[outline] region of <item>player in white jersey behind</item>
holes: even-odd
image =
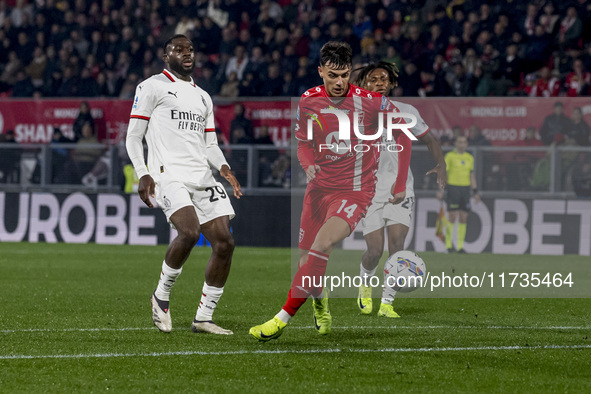
[[[389,257],[398,251],[403,250],[405,241],[411,222],[414,200],[413,177],[409,167],[406,188],[406,198],[402,203],[392,204],[392,197],[393,184],[396,178],[398,169],[398,153],[383,149],[381,154],[377,175],[376,191],[370,207],[363,221],[364,228],[363,232],[367,245],[367,249],[362,258],[360,273],[365,285],[360,286],[357,302],[362,314],[370,314],[372,310],[372,287],[368,285],[372,276],[374,276],[384,248],[384,228],[387,228]],[[438,140],[429,132],[429,128],[421,117],[415,107],[396,101],[390,101],[401,113],[413,114],[417,119],[416,125],[410,129],[413,134],[428,146],[429,151],[437,163],[436,167],[425,174],[436,173],[439,187],[443,189],[447,180],[445,160]],[[387,97],[392,89],[397,85],[397,69],[394,63],[380,62],[366,66],[360,70],[357,79],[358,85],[368,90],[378,92]],[[392,318],[400,317],[393,309],[392,304],[396,292],[384,285],[380,308],[377,315]],[[382,143],[388,143],[385,139]]]
[[[235,242],[230,231],[229,220],[235,216],[232,206],[222,184],[216,181],[211,170],[212,165],[232,185],[236,199],[242,195],[240,186],[218,146],[214,123],[213,104],[209,94],[195,84],[191,76],[195,66],[194,44],[184,35],[175,35],[165,43],[163,59],[166,67],[161,74],[154,75],[138,85],[131,113],[126,142],[127,150],[139,179],[138,194],[148,207],[153,207],[150,197],[155,198],[170,223],[178,231],[178,235],[170,244],[166,252],[158,285],[151,297],[152,316],[154,323],[160,331],[169,332],[173,329],[169,307],[171,288],[182,271],[182,267],[201,234],[212,244],[212,253],[205,270],[205,281],[200,302],[192,326],[192,331],[231,335],[232,331],[221,328],[212,321],[212,315],[221,296],[229,271]],[[143,139],[145,135],[148,147],[148,164],[144,160]]]

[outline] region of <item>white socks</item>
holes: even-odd
[[[363,280],[363,284],[368,288],[370,284],[370,279],[374,276],[377,270],[377,267],[370,271],[364,268],[363,264],[360,264],[360,276]],[[396,291],[384,285],[381,303],[388,304],[392,304],[395,298]]]
[[[155,294],[158,299],[164,301],[169,301],[171,289],[179,275],[181,274],[182,268],[178,269],[174,269],[168,266],[165,261],[163,261],[161,274],[160,278]]]
[[[381,303],[391,305],[395,298],[397,291],[387,286],[384,286],[381,302]]]
[[[194,320],[201,321],[211,321],[213,313],[216,307],[219,300],[223,293],[223,287],[221,288],[210,286],[204,283],[202,291],[202,297]]]
[[[289,323],[290,320],[292,316],[284,310],[282,308],[280,312],[276,314],[276,317],[280,319],[283,323]]]
[[[364,286],[369,287],[371,276],[372,278],[375,274],[377,269],[377,266],[372,270],[371,271],[364,268],[363,263],[361,263],[360,266],[360,277],[362,278],[363,284]]]

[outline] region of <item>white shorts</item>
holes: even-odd
[[[222,216],[228,216],[231,220],[235,215],[229,196],[220,182],[216,182],[216,186],[202,187],[198,188],[191,186],[179,181],[173,181],[161,180],[156,183],[155,194],[156,200],[165,214],[168,221],[170,224],[170,218],[173,213],[186,206],[193,206],[197,215],[200,225]]]
[[[414,195],[406,198],[403,202],[395,205],[389,202],[383,203],[372,203],[365,217],[362,221],[363,227],[363,234],[364,236],[377,230],[396,224],[401,224],[407,227],[410,227],[414,204]]]

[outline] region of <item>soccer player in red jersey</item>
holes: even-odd
[[[294,277],[285,305],[273,319],[250,329],[250,334],[262,341],[278,338],[288,323],[309,296],[313,297],[315,325],[320,334],[327,334],[331,331],[332,318],[329,311],[327,294],[322,284],[329,255],[336,245],[350,234],[364,215],[374,195],[381,143],[381,135],[383,124],[379,119],[386,113],[392,111],[390,101],[380,94],[349,84],[352,65],[352,53],[349,44],[331,41],[323,46],[320,52],[320,64],[318,71],[324,84],[306,91],[302,96],[297,110],[296,137],[298,141],[298,158],[308,180],[302,211],[299,241],[300,255],[300,267]],[[393,203],[400,203],[405,199],[406,178],[410,161],[411,141],[399,128],[392,135],[401,148],[399,160],[400,170],[391,191]],[[340,118],[332,112],[337,110],[348,117],[350,128],[350,139],[339,139]],[[311,125],[312,134],[308,129]]]

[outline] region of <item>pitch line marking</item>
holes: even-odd
[[[459,326],[439,325],[417,326],[403,326],[394,325],[390,326],[333,326],[333,329],[424,329],[480,329],[519,330],[582,330],[591,329],[591,326],[491,326],[479,326],[471,325]],[[45,328],[31,329],[0,330],[0,334],[23,333],[46,332],[108,332],[112,331],[116,332],[121,331],[144,331],[157,330],[157,327],[131,327],[117,328],[104,327],[100,328],[76,328],[54,329]],[[310,329],[314,326],[290,326],[289,329]],[[190,328],[186,328],[188,331]]]
[[[140,353],[107,353],[73,354],[33,355],[0,355],[0,360],[44,359],[68,359],[101,358],[142,357],[190,356],[238,355],[253,354],[251,355],[264,354],[309,354],[332,353],[422,353],[439,352],[484,351],[528,350],[558,350],[591,349],[591,345],[546,345],[544,346],[495,346],[473,347],[413,348],[358,349],[342,349],[338,348],[328,349],[296,350],[248,350],[212,352],[196,351],[162,352]]]

